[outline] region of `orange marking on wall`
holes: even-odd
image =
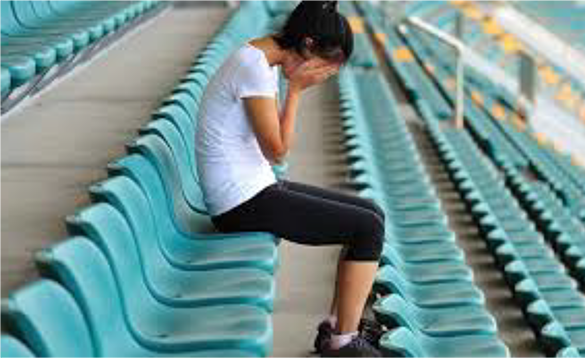
[[[538,144],[542,146],[546,145],[547,141],[546,137],[542,133],[538,132],[533,133],[534,140],[536,140]]]
[[[555,85],[559,83],[560,81],[560,76],[549,66],[544,66],[544,65],[539,69],[539,73],[546,83],[550,85]]]
[[[469,6],[469,2],[468,1],[456,0],[452,0],[448,2],[455,7],[461,7],[461,8]]]
[[[357,16],[352,16],[348,18],[348,21],[352,30],[354,34],[360,34],[365,32],[365,28],[363,19],[361,17]]]
[[[585,167],[585,163],[579,158],[574,155],[572,155],[571,158],[571,164],[572,164],[576,166]]]
[[[375,40],[381,45],[384,45],[386,41],[386,34],[381,32],[378,32],[373,35]]]
[[[505,120],[506,115],[506,111],[503,106],[496,104],[495,104],[492,109],[492,113],[495,119],[500,120]]]
[[[490,18],[485,19],[482,24],[482,29],[486,34],[495,35],[499,35],[503,33],[504,32],[495,19],[490,17]]]
[[[507,34],[500,39],[500,43],[502,46],[505,53],[508,54],[516,53],[522,49],[521,43],[515,38],[511,35]]]
[[[472,100],[477,104],[479,105],[483,105],[484,101],[483,97],[478,91],[474,90],[473,89],[471,96]]]
[[[483,13],[474,6],[470,5],[470,6],[462,8],[461,10],[464,15],[465,16],[473,20],[474,20],[478,21],[482,19],[483,15]]]
[[[411,51],[407,48],[403,46],[396,48],[393,53],[393,57],[395,61],[400,62],[411,62],[415,59]]]

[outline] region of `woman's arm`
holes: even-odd
[[[281,117],[279,118],[276,99],[264,97],[250,97],[244,99],[244,104],[250,121],[264,155],[269,161],[276,163],[280,163],[286,155],[291,147],[293,142],[296,114],[302,91],[309,87],[322,82],[333,74],[338,71],[338,66],[334,65],[320,66],[316,67],[311,65],[310,61],[306,64],[301,66],[291,78],[289,84],[284,106]]]

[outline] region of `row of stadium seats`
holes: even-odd
[[[584,300],[575,283],[560,264],[512,195],[510,191],[471,141],[471,137],[463,131],[440,128],[439,119],[444,117],[443,107],[435,104],[442,95],[427,96],[429,91],[440,93],[416,61],[400,61],[400,57],[395,56],[393,66],[411,92],[427,91],[424,96],[414,94],[415,103],[423,117],[444,163],[468,207],[517,299],[527,314],[527,320],[532,326],[547,353],[565,356],[577,356],[583,352],[580,324],[583,318]],[[520,156],[509,141],[496,127],[490,128],[490,134],[485,132],[486,123],[494,124],[480,109],[471,107],[469,102],[467,116],[473,128],[474,118],[484,116],[480,123],[476,123],[475,128],[484,132],[483,136],[475,136],[478,141],[488,140],[499,161],[500,166],[507,169],[508,185],[522,191],[528,205],[534,206],[535,213],[542,217],[544,193],[536,189],[528,190],[528,185],[519,172],[523,167],[521,163],[514,163],[513,158]],[[571,265],[571,273],[578,278],[581,274],[577,264],[582,257],[577,239],[582,236],[583,227],[569,217],[567,211],[558,201],[546,202],[557,209],[553,212],[545,210],[544,218],[538,224]],[[406,43],[401,43],[391,29],[384,34],[400,46],[408,43],[413,51],[413,59],[419,54],[410,38],[406,38]],[[567,229],[554,222],[563,218]],[[498,142],[492,140],[496,135],[500,136]],[[375,21],[373,14],[369,14],[369,18]],[[563,231],[566,235],[560,236],[559,231]],[[508,147],[507,151],[500,147]]]
[[[582,352],[582,330],[579,326],[584,318],[585,303],[581,294],[577,291],[575,282],[570,278],[508,190],[495,169],[488,164],[466,132],[452,129],[441,129],[437,123],[428,118],[429,133],[443,162],[481,232],[487,246],[494,257],[498,267],[502,272],[516,300],[523,310],[528,324],[532,327],[540,344],[549,356],[580,356]]]
[[[76,356],[267,356],[272,348],[271,314],[275,290],[274,272],[277,266],[276,238],[266,233],[217,234],[212,232],[212,224],[205,212],[196,174],[193,146],[198,105],[207,82],[226,57],[245,40],[265,32],[272,22],[265,5],[259,2],[244,2],[195,60],[191,68],[147,125],[139,131],[139,137],[128,145],[128,154],[107,166],[109,178],[92,186],[89,191],[93,204],[68,217],[66,223],[70,238],[37,254],[34,259],[43,278],[12,293],[2,306],[2,320],[13,336],[2,335],[2,355]]]
[[[472,2],[460,2],[448,3],[436,2],[437,11],[431,13],[421,10],[411,11],[410,15],[417,16],[449,33],[454,33],[456,15],[463,14],[465,31],[462,38],[466,45],[482,56],[503,69],[513,78],[519,78],[520,68],[517,53],[526,46],[520,40],[511,34],[506,32],[491,15]],[[565,69],[534,52],[537,68],[537,76],[540,80],[539,92],[554,100],[561,106],[577,116],[582,116],[581,100],[585,95],[585,88]],[[519,4],[515,7],[522,12],[530,13],[541,4],[543,8],[550,7],[554,8],[558,5],[550,5],[544,2],[525,2],[532,5]],[[561,3],[557,9],[566,11],[574,6],[570,3]],[[573,45],[578,45],[578,41],[568,41]],[[546,28],[554,31],[554,25]]]
[[[380,296],[373,307],[377,320],[390,329],[380,340],[381,350],[391,356],[509,356],[508,349],[498,337],[495,319],[486,311],[484,294],[474,285],[472,272],[465,262],[464,254],[457,245],[454,233],[449,229],[446,216],[422,163],[413,140],[397,111],[397,104],[380,70],[348,65],[339,76],[342,124],[355,181],[362,188],[360,195],[374,200],[385,210],[387,230],[381,265],[376,278],[374,291]]]
[[[529,126],[512,124],[504,115],[511,116],[515,114],[513,109],[506,111],[505,106],[498,97],[494,98],[493,92],[478,89],[474,83],[483,81],[476,72],[470,71],[468,76],[476,77],[473,81],[468,81],[466,108],[471,114],[467,119],[470,128],[475,136],[479,138],[488,153],[497,164],[501,161],[500,157],[504,155],[511,159],[518,168],[533,168],[537,175],[549,184],[554,191],[571,210],[576,218],[585,222],[585,171],[581,168],[573,165],[567,157],[540,145],[534,138],[539,136]],[[436,79],[436,83],[442,86],[446,77],[452,77],[454,72],[453,66],[441,60],[441,54],[432,49],[428,46],[423,48],[419,42],[416,53],[421,55],[428,62],[438,63],[433,74]],[[443,92],[449,100],[453,102],[453,92],[443,88]],[[495,113],[497,108],[501,113]]]
[[[2,102],[16,89],[27,87],[30,91],[24,91],[24,95],[46,84],[75,65],[87,59],[106,44],[119,36],[145,15],[160,7],[161,3],[156,1],[141,1],[137,2],[121,1],[36,1],[1,1],[1,9],[2,89]],[[22,93],[18,98],[23,99]]]

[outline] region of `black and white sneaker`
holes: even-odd
[[[338,349],[332,349],[329,347],[325,348],[321,355],[323,357],[383,357],[380,351],[364,338],[360,336],[356,336],[351,342],[342,347]]]
[[[376,321],[371,319],[362,318],[359,325],[359,329],[360,335],[370,343],[373,347],[379,348],[379,341],[381,337],[385,332],[384,327]],[[325,348],[329,346],[329,340],[334,332],[334,328],[329,321],[322,321],[317,328],[317,335],[314,341],[314,351],[319,354],[323,352]]]
[[[325,320],[320,323],[317,329],[317,335],[314,341],[314,348],[316,353],[320,354],[329,346],[329,342],[334,331],[334,327],[330,323],[329,321]]]

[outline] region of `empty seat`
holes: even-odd
[[[493,335],[497,334],[497,328],[495,319],[490,315],[481,306],[463,305],[454,307],[436,308],[421,308],[406,300],[398,294],[391,294],[376,301],[373,307],[377,321],[388,327],[392,327],[401,326],[422,331],[430,336],[442,336],[449,337],[473,334]]]
[[[388,265],[378,270],[375,281],[375,287],[379,292],[386,293],[395,293],[418,306],[431,308],[448,307],[455,307],[469,305],[483,305],[485,301],[483,293],[476,287],[469,282],[463,281],[456,281],[441,283],[437,283],[415,284],[408,281],[395,269]]]
[[[182,189],[182,193],[190,207],[201,212],[206,212],[206,209],[196,170],[193,166],[193,161],[188,158],[189,154],[185,143],[182,138],[180,133],[170,121],[161,119],[150,122],[143,128],[142,132],[157,134],[166,143],[167,147],[163,147],[160,142],[154,141],[150,142],[146,140],[147,144],[142,147],[139,143],[143,142],[139,139],[136,147],[142,149],[141,153],[152,160],[159,168],[164,164],[169,165],[173,165],[178,176],[179,184]],[[163,169],[158,171],[164,173]],[[165,159],[172,159],[164,162]]]
[[[382,352],[387,356],[410,357],[510,357],[509,351],[505,345],[495,337],[490,338],[480,335],[474,335],[455,337],[432,337],[417,331],[414,332],[406,328],[402,327],[396,329],[392,329],[381,338],[380,343]]]
[[[141,276],[144,272],[144,278],[154,296],[161,301],[172,306],[183,307],[217,304],[253,304],[271,311],[274,297],[274,279],[271,274],[259,269],[248,267],[238,267],[236,262],[231,267],[195,270],[186,270],[172,265],[165,257],[160,247],[160,240],[153,221],[148,202],[138,185],[126,176],[119,176],[97,184],[90,189],[94,198],[98,197],[114,206],[124,215],[125,221],[113,214],[100,217],[95,216],[84,222],[75,219],[69,230],[85,232],[102,247],[120,276],[128,275]],[[122,273],[135,265],[142,269]]]
[[[3,357],[35,357],[32,351],[20,341],[14,337],[3,334],[0,339],[0,349]]]
[[[91,329],[97,355],[102,356],[131,356],[168,355],[221,356],[227,354],[262,356],[268,354],[271,345],[272,333],[269,317],[264,310],[251,306],[232,305],[195,308],[175,308],[161,304],[152,297],[142,280],[137,278],[130,282],[121,281],[114,274],[107,260],[98,247],[86,238],[73,238],[44,251],[39,255],[37,260],[43,274],[57,279],[71,292],[81,307]],[[40,309],[44,306],[35,303]],[[67,306],[66,312],[72,310]],[[39,321],[33,317],[32,322]]]

